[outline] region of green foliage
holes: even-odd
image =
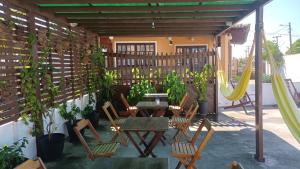
[[[22,117],[26,125],[29,122],[33,122],[34,126],[31,134],[34,136],[40,136],[44,134],[43,126],[43,122],[42,117],[49,118],[49,122],[47,125],[47,131],[50,135],[52,131],[52,125],[54,124],[53,119],[54,108],[58,106],[55,102],[55,98],[59,92],[59,86],[53,83],[51,75],[54,69],[52,65],[48,63],[48,58],[50,54],[51,37],[44,34],[42,40],[38,43],[42,43],[42,49],[40,59],[34,58],[36,54],[34,50],[37,43],[37,39],[35,33],[29,33],[28,40],[28,45],[29,55],[27,59],[23,61],[23,68],[20,75],[21,79],[21,90],[24,97],[24,103]],[[43,85],[43,91],[49,95],[43,101],[48,104],[44,105],[42,101],[36,90],[40,88],[40,83],[44,84]],[[47,111],[47,106],[52,108]],[[30,116],[27,114],[30,110]]]
[[[3,169],[12,169],[16,167],[18,165],[25,161],[25,159],[23,153],[22,148],[25,148],[28,143],[27,139],[25,138],[22,139],[14,143],[13,145],[9,146],[6,145],[0,148],[0,168]]]
[[[78,109],[79,111],[81,110],[77,107],[76,106],[73,102],[72,104],[72,108],[71,111],[67,111],[67,105],[65,101],[63,104],[62,104],[58,107],[59,111],[59,113],[63,119],[64,118],[66,120],[73,122],[76,120],[76,116],[78,113]]]
[[[207,101],[207,83],[209,78],[213,76],[213,67],[211,65],[207,64],[206,64],[203,69],[202,72],[194,72],[194,79],[193,84],[196,89],[197,89],[198,95],[198,100],[199,102],[203,102]]]
[[[286,54],[290,54],[288,55],[292,54],[296,54],[300,53],[300,39],[297,40],[292,44],[291,49],[290,47],[286,53]]]
[[[154,86],[150,83],[151,82],[147,80],[143,80],[139,82],[141,83],[135,84],[131,87],[131,89],[128,98],[129,103],[133,105],[137,104],[138,102],[142,100],[144,95],[147,93],[152,93],[156,92],[156,90]]]
[[[240,75],[236,75],[234,78],[235,81],[239,82],[241,78],[241,76]]]
[[[184,83],[176,73],[175,71],[174,71],[165,77],[163,84],[164,84],[163,88],[164,92],[168,93],[168,99],[170,103],[171,104],[175,104],[175,105],[179,104],[179,103],[181,99],[184,95],[186,92],[186,87]]]
[[[280,50],[276,43],[266,40],[268,41],[266,43],[263,47],[263,51],[262,55],[264,60],[268,61],[270,55],[271,57],[271,54],[274,58],[276,63],[279,68],[283,68],[285,63],[282,52]],[[270,51],[270,53],[268,53],[268,52],[265,48],[265,45],[266,45]]]
[[[265,83],[271,83],[271,75],[263,74],[262,78],[262,82]]]
[[[39,79],[39,70],[40,65],[39,64],[33,57],[34,57],[34,45],[35,45],[37,41],[35,35],[31,32],[28,37],[29,52],[29,56],[27,60],[23,61],[23,68],[20,75],[21,79],[21,89],[22,93],[24,96],[24,102],[23,111],[26,113],[22,113],[22,117],[27,125],[29,121],[34,123],[34,127],[32,133],[33,136],[40,135],[42,135],[43,131],[43,127],[42,123],[40,119],[41,117],[40,113],[44,110],[44,108],[39,98],[38,98],[36,89],[38,89],[40,84]],[[26,115],[28,110],[30,110],[30,116]]]
[[[85,119],[89,119],[88,118],[94,110],[92,105],[88,104],[81,112],[82,117],[84,117]]]
[[[101,85],[101,100],[104,101],[111,101],[113,93],[112,87],[115,83],[115,80],[117,76],[117,73],[114,71],[105,71],[105,72],[102,78]]]
[[[0,89],[4,89],[7,85],[7,81],[1,80],[0,81]]]

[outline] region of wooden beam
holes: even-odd
[[[228,17],[224,18],[216,18],[198,19],[69,19],[67,20],[71,23],[82,23],[80,24],[87,23],[92,23],[96,24],[103,23],[101,24],[110,23],[123,23],[127,24],[134,23],[147,23],[151,24],[152,22],[157,23],[169,23],[178,24],[191,23],[198,24],[202,23],[202,24],[210,22],[221,22],[232,21],[235,19]]]
[[[97,6],[77,7],[40,7],[41,10],[44,10],[50,12],[71,12],[88,11],[92,11],[90,12],[97,11],[147,11],[155,11],[153,12],[162,11],[198,11],[219,10],[234,10],[241,11],[248,10],[249,6],[247,5],[212,5],[208,6],[160,6],[154,7],[146,6],[134,7],[130,6],[124,7],[101,7]]]
[[[208,31],[194,31],[186,32],[188,31],[176,32],[168,32],[170,31],[164,32],[146,32],[142,31],[144,32],[99,32],[97,33],[101,36],[132,36],[130,37],[139,36],[147,36],[145,37],[154,36],[186,36],[190,36],[195,35],[193,36],[202,35],[214,35],[215,33],[216,32]]]
[[[76,14],[72,13],[58,13],[54,14],[57,16],[72,17],[97,17],[114,18],[141,18],[141,17],[145,18],[149,18],[168,17],[235,17],[240,15],[240,12],[195,12],[183,13],[179,12],[177,13],[147,13],[137,14],[133,13],[123,14],[119,13],[109,14],[100,14],[102,13],[97,14],[77,13]]]
[[[94,28],[88,29],[96,32],[127,32],[131,31],[138,32],[147,31],[151,32],[162,31],[171,31],[169,32],[176,31],[215,31],[213,32],[218,31],[223,29],[221,27],[205,28],[182,28],[170,27],[168,28],[154,28],[156,29],[148,28],[136,28],[138,29],[130,28],[108,28],[104,29]]]
[[[184,2],[181,0],[84,0],[86,1],[78,0],[27,0],[30,1],[32,3],[41,4],[45,4],[49,3],[56,4],[72,4],[76,3],[78,4],[87,3],[85,4],[92,3],[154,3],[179,2]],[[187,2],[216,2],[221,0],[190,0]],[[237,1],[235,0],[223,0],[226,1]]]
[[[152,23],[133,23],[129,24],[119,23],[83,23],[85,24],[80,24],[80,26],[83,26],[87,28],[116,28],[120,27],[125,28],[138,28],[151,27],[152,29]],[[172,27],[183,27],[187,28],[192,27],[211,27],[226,26],[224,22],[214,22],[200,23],[196,23],[196,24],[191,22],[191,23],[180,24],[172,23],[155,23],[154,26],[155,28]]]

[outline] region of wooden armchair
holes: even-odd
[[[124,105],[126,109],[127,114],[129,114],[129,116],[134,117],[136,117],[136,115],[138,112],[139,111],[137,107],[135,106],[130,106],[126,98],[123,94],[122,92],[121,94],[121,98],[122,102]]]
[[[110,121],[112,126],[115,130],[116,132],[112,139],[112,141],[116,141],[117,138],[120,138],[121,145],[122,144],[127,146],[129,141],[128,138],[123,132],[121,128],[121,125],[125,122],[126,118],[120,118],[117,113],[116,110],[111,103],[112,102],[107,101],[102,107],[105,113]],[[113,114],[114,118],[112,116]]]
[[[177,131],[173,138],[175,139],[175,142],[181,141],[180,140],[183,134],[184,134],[189,141],[191,140],[190,136],[188,132],[189,130],[189,126],[191,126],[192,122],[193,119],[196,114],[197,110],[198,110],[199,106],[196,102],[195,104],[192,104],[189,109],[185,116],[186,117],[173,117],[171,121],[171,123],[177,130]]]
[[[195,163],[197,159],[198,161],[201,157],[202,153],[204,149],[215,132],[210,123],[207,119],[204,119],[197,130],[192,139],[191,142],[176,142],[172,144],[172,150],[171,155],[174,157],[179,159],[179,161],[176,167],[176,169],[178,169],[183,165],[188,169],[196,168]],[[198,147],[196,144],[196,140],[197,141],[203,128],[203,127],[207,128],[207,132],[206,136],[202,139],[200,143]]]
[[[186,104],[188,98],[188,94],[187,93],[183,96],[182,100],[181,100],[179,105],[169,105],[169,110],[172,111],[173,115],[173,116],[177,117],[176,116],[178,117],[179,116],[181,112],[183,112],[185,104]]]
[[[36,159],[38,160],[27,160],[15,168],[16,169],[46,169],[46,168],[42,160],[41,159],[41,158]]]
[[[92,125],[90,121],[86,119],[81,119],[74,128],[74,130],[84,148],[88,155],[89,160],[93,160],[98,157],[111,157],[116,151],[119,145],[119,143],[102,143],[100,139],[100,136]],[[98,143],[93,149],[91,149],[85,140],[80,131],[88,126],[95,138]]]

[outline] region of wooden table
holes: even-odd
[[[151,153],[152,157],[156,157],[153,152],[152,152],[155,147],[164,134],[168,129],[168,118],[166,117],[129,117],[121,126],[121,127],[128,137],[133,144],[139,152],[141,157],[146,157],[150,155]],[[150,142],[147,142],[146,139],[150,132],[153,132],[154,134],[152,139],[150,139]],[[132,133],[135,133],[142,144],[138,144],[136,140],[133,138]],[[141,145],[145,145],[144,151],[141,146]],[[144,132],[144,135],[140,134]]]
[[[158,112],[164,111],[163,113],[163,115],[165,111],[168,107],[168,102],[164,101],[157,102],[155,101],[142,101],[138,102],[136,106],[140,111],[143,116],[148,117],[151,115],[149,114],[148,110],[154,110],[154,114],[153,115],[154,117],[157,116]]]
[[[168,169],[168,158],[138,158],[118,157],[115,157],[111,158],[98,158],[97,160],[93,161],[91,167],[89,168],[94,168],[113,169]]]
[[[156,100],[154,101],[167,100],[168,98],[168,94],[166,93],[148,93],[144,95],[144,98],[148,100]]]

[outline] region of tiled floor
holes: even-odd
[[[255,153],[255,133],[253,125],[254,123],[254,115],[246,115],[241,111],[235,109],[234,111],[226,110],[220,115],[219,122],[213,122],[214,128],[217,130],[215,134],[204,151],[200,160],[198,160],[196,164],[198,168],[205,169],[222,169],[228,168],[229,164],[234,160],[238,161],[243,164],[245,169],[258,169],[262,168],[269,169],[300,169],[300,146],[291,136],[283,122],[277,109],[265,109],[264,112],[264,141],[265,155],[266,163],[258,163],[253,157]],[[93,168],[105,169],[112,165],[110,160],[102,159],[97,159],[94,161],[89,161],[82,146],[79,143],[74,145],[66,142],[63,155],[58,161],[45,164],[50,169],[95,169]],[[168,144],[164,147],[160,142],[154,150],[154,153],[159,157],[168,159],[169,167],[171,169],[175,168],[178,161],[170,156],[172,137],[175,132],[171,127],[166,134]],[[128,146],[129,147],[121,146],[113,158],[138,157],[139,154],[130,142]],[[112,132],[107,121],[103,120],[99,122],[100,126],[98,130],[104,141],[109,141],[112,135]],[[200,121],[195,119],[194,126],[190,128],[192,132],[195,131]],[[88,131],[86,133],[87,139],[90,143],[93,141]],[[141,165],[140,165],[135,168],[129,168],[132,169],[139,169]],[[126,169],[125,164],[123,169]]]

